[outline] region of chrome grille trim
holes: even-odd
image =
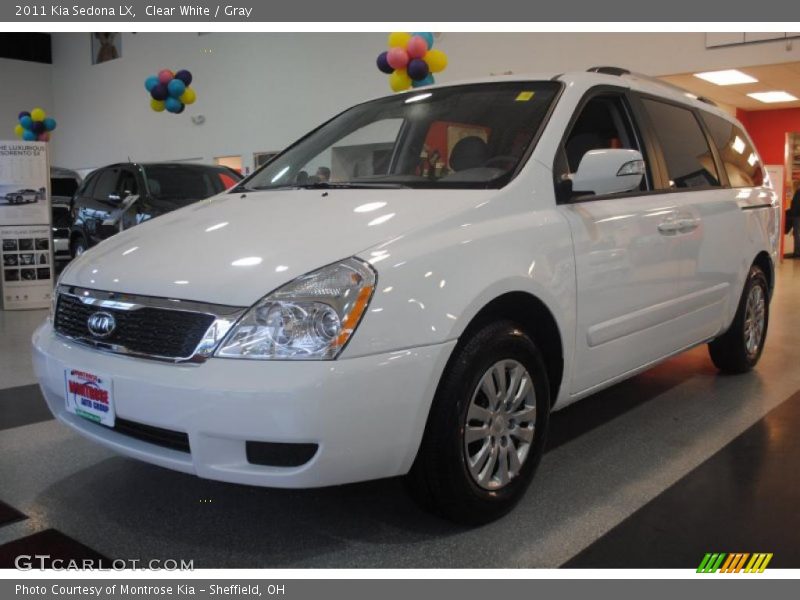
[[[54,332],[60,337],[91,348],[110,353],[173,363],[201,363],[211,357],[216,347],[235,324],[249,308],[162,297],[155,297],[96,290],[75,286],[59,285],[57,289],[55,313],[53,317]],[[119,344],[91,337],[89,332],[84,336],[67,335],[57,329],[59,302],[62,296],[79,300],[82,304],[98,309],[131,312],[146,308],[164,311],[174,311],[184,313],[192,313],[214,318],[189,356],[167,356],[135,350]],[[215,328],[218,332],[214,338],[213,344],[207,337]]]

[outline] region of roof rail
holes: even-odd
[[[628,70],[623,68],[612,66],[598,66],[587,69],[587,72],[593,72],[603,74],[613,75],[617,76],[628,75],[632,73]]]
[[[672,83],[655,77],[628,70],[620,67],[608,66],[598,66],[587,69],[587,72],[593,72],[603,74],[618,76],[629,76],[648,81],[650,82],[683,94],[696,99],[699,101],[712,106],[717,107],[717,103],[706,97],[694,95],[688,90]]]

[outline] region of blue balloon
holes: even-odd
[[[423,81],[430,73],[427,63],[421,59],[412,59],[407,66],[407,73],[410,78],[415,81]]]
[[[24,116],[19,119],[20,123],[24,129],[29,130],[31,129],[33,122],[32,118],[28,115]]]
[[[423,37],[426,41],[429,49],[433,48],[434,42],[434,35],[430,32],[413,32],[412,35],[415,36],[419,36]]]
[[[23,140],[28,141],[35,141],[37,137],[37,136],[33,131],[26,129],[23,133]]]
[[[432,74],[428,74],[428,76],[423,79],[419,80],[412,80],[412,87],[416,88],[434,84],[435,82],[434,78]]]
[[[151,76],[145,79],[145,89],[149,92],[151,92],[154,87],[159,84],[159,81],[157,76]]]
[[[19,113],[18,118],[20,121],[25,117],[30,117],[30,112],[26,111],[23,111]]]
[[[177,98],[170,96],[165,101],[165,107],[167,111],[172,113],[176,113],[180,112],[183,105]]]
[[[57,126],[55,119],[48,117],[43,121],[46,131],[49,131],[47,132],[53,131],[56,127]]]
[[[174,79],[169,82],[167,87],[169,95],[175,98],[179,98],[184,92],[186,88],[184,82],[178,79]]]

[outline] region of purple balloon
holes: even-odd
[[[46,131],[44,123],[40,121],[33,121],[31,128],[31,131],[37,135],[45,132]]]
[[[394,69],[390,66],[388,62],[387,57],[388,52],[385,51],[378,55],[376,62],[378,68],[382,73],[390,74],[394,72]]]
[[[167,86],[163,83],[159,83],[151,89],[151,96],[153,99],[162,101],[166,99],[169,95]]]
[[[19,113],[18,118],[20,120],[24,117],[31,117],[30,112],[26,111],[23,111]]]
[[[191,72],[187,70],[179,70],[175,75],[175,79],[182,81],[186,87],[190,85],[193,79]]]
[[[421,81],[427,77],[429,73],[429,68],[426,62],[421,59],[413,59],[408,63],[407,70],[408,76],[414,81]]]

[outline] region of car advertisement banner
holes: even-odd
[[[53,287],[53,263],[49,187],[49,171],[46,142],[26,142],[0,141],[0,258],[2,262],[2,275],[0,279],[2,308],[7,310],[20,309],[47,308],[50,304]]]

